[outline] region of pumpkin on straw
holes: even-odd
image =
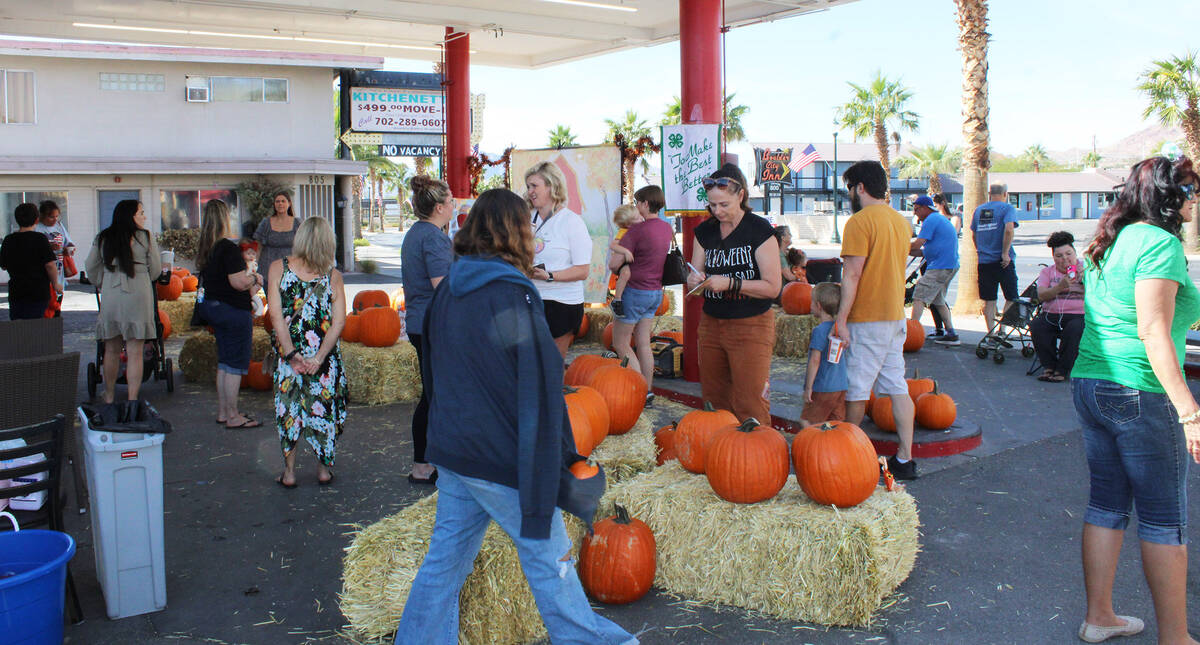
[[[403,323],[397,311],[388,307],[370,307],[360,312],[359,334],[362,344],[368,347],[389,347],[395,344],[403,332]]]
[[[715,493],[724,500],[735,503],[750,504],[773,498],[786,484],[789,469],[787,442],[777,431],[768,426],[762,426],[755,418],[748,418],[739,425],[726,427],[717,431],[706,447],[705,474]]]
[[[359,342],[360,338],[360,330],[361,318],[357,312],[346,314],[345,322],[341,336],[342,340],[349,342]]]
[[[183,290],[183,283],[181,278],[176,275],[171,275],[167,284],[155,282],[155,286],[158,299],[161,300],[171,301],[178,300]]]
[[[690,473],[704,474],[706,465],[706,451],[708,444],[716,433],[725,427],[738,425],[738,421],[731,411],[715,409],[710,402],[705,402],[703,410],[695,410],[684,415],[676,425],[675,450],[680,464]]]
[[[812,285],[806,282],[794,281],[787,284],[783,289],[781,295],[781,303],[785,313],[796,315],[811,314]]]
[[[595,371],[606,365],[615,365],[619,363],[619,359],[605,357],[593,354],[583,354],[573,360],[564,375],[564,382],[568,385],[579,387],[587,385]]]
[[[605,400],[595,389],[585,386],[567,386],[563,388],[564,398],[568,407],[573,405],[577,406],[584,412],[593,436],[592,443],[593,448],[600,445],[603,440],[607,437],[610,423],[609,411]]]
[[[365,290],[356,294],[352,302],[352,309],[356,312],[360,312],[366,309],[377,307],[387,308],[391,308],[391,301],[389,296],[386,291],[380,290]]]
[[[604,398],[609,410],[609,434],[618,435],[629,431],[637,421],[644,408],[648,387],[645,379],[641,373],[628,367],[628,359],[623,359],[619,365],[606,365],[596,370],[592,375],[587,385],[595,390]]]
[[[193,275],[186,275],[181,278],[182,292],[195,292],[198,290],[199,282],[198,278]]]
[[[875,490],[879,479],[879,467],[874,447],[859,426],[844,422],[827,422],[805,428],[797,434],[792,443],[792,459],[797,481],[808,496],[817,503],[845,508],[856,506],[871,496]]]
[[[654,433],[654,438],[657,452],[656,463],[660,466],[671,460],[677,459],[677,455],[675,447],[675,443],[677,435],[677,425],[673,423],[660,429]]]
[[[595,524],[593,533],[585,537],[580,553],[579,576],[584,587],[591,596],[602,602],[610,604],[626,604],[638,600],[648,592],[654,580],[656,568],[656,545],[653,533],[645,523],[630,516],[624,507],[617,505],[615,515]]]

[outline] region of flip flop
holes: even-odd
[[[334,482],[335,476],[331,471],[329,478],[325,480],[322,480],[318,478],[318,482],[317,482],[319,486],[326,486],[330,485]]]
[[[1046,370],[1039,376],[1037,378],[1038,381],[1047,382],[1051,382],[1054,375],[1053,371]]]
[[[438,472],[435,470],[431,476],[427,478],[418,478],[411,474],[408,475],[408,481],[413,484],[424,485],[431,485],[436,483],[438,476]]]
[[[226,426],[227,429],[241,429],[262,427],[262,423],[256,420],[252,417],[248,415],[241,415],[246,419],[245,423],[238,425],[229,425],[227,421]]]
[[[287,489],[294,489],[298,487],[298,484],[294,482],[291,484],[287,484],[283,482],[283,476],[282,474],[274,480],[277,484]]]
[[[1049,382],[1056,383],[1061,383],[1065,381],[1067,377],[1061,374],[1055,373],[1047,379]]]

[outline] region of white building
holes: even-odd
[[[113,208],[121,199],[139,199],[145,207],[151,231],[198,226],[201,205],[211,198],[225,199],[243,219],[247,214],[234,189],[242,182],[264,175],[293,191],[296,215],[327,217],[339,235],[339,261],[352,258],[350,201],[351,177],[365,173],[366,163],[336,159],[335,80],[339,68],[378,69],[384,64],[380,57],[249,50],[0,40],[0,235],[16,230],[12,211],[18,203],[52,199],[60,205],[71,235],[84,254],[96,233],[110,222]]]

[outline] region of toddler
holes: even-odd
[[[624,316],[622,297],[623,292],[629,280],[631,271],[630,266],[634,258],[633,253],[618,243],[632,225],[644,221],[636,206],[629,204],[623,204],[615,209],[613,216],[613,221],[619,228],[610,245],[610,250],[625,257],[622,265],[614,272],[609,284],[614,292],[611,308],[616,316]]]
[[[259,246],[259,242],[248,239],[242,239],[239,244],[242,254],[247,266],[247,276],[254,276],[258,270],[258,262],[257,262]],[[265,305],[261,299],[252,294],[251,301],[252,309],[252,313],[255,318],[262,316],[265,311]]]
[[[788,266],[797,281],[807,281],[805,266],[807,262],[806,254],[801,250],[797,248],[789,248],[786,253],[786,258]]]
[[[805,405],[801,415],[801,426],[805,427],[827,421],[840,421],[845,419],[845,398],[848,385],[847,360],[842,351],[841,340],[831,339],[834,329],[834,318],[840,306],[841,288],[838,283],[824,282],[815,286],[812,293],[813,310],[819,322],[811,335],[809,357],[804,394]]]

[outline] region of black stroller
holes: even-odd
[[[1038,288],[1036,279],[1022,291],[1020,296],[1012,303],[978,344],[974,353],[980,359],[985,359],[990,353],[995,364],[1001,364],[1006,360],[1002,350],[1015,348],[1014,343],[1019,343],[1021,355],[1026,359],[1035,355],[1035,349],[1029,329],[1031,321],[1041,312],[1037,294]]]
[[[151,289],[154,293],[154,305],[156,337],[143,345],[143,368],[142,383],[146,382],[153,376],[156,381],[166,380],[166,388],[169,393],[174,392],[173,361],[166,356],[163,341],[164,328],[159,315],[157,289]],[[98,339],[97,344],[96,360],[87,365],[87,387],[89,395],[93,400],[96,396],[97,388],[102,382],[104,351],[104,341]],[[124,366],[119,371],[117,384],[127,384]],[[96,288],[96,299],[99,307],[101,298],[99,288]],[[122,351],[122,364],[135,357],[127,357]]]

